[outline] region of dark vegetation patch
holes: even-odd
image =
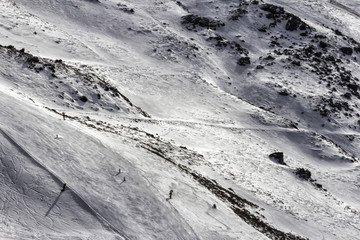
[[[158,58],[164,60],[175,62],[179,62],[179,57],[183,57],[187,59],[194,59],[197,57],[197,53],[199,50],[198,46],[192,42],[176,38],[175,36],[168,35],[156,42],[153,42],[154,46],[152,54],[156,56]]]
[[[240,59],[238,59],[237,64],[241,66],[243,66],[251,64],[250,58],[248,57],[249,51],[241,46],[238,42],[234,41],[230,41],[223,37],[219,34],[215,34],[214,36],[211,36],[206,39],[207,41],[212,42],[214,43],[214,47],[215,47],[219,50],[228,50],[231,54],[236,56],[240,56]]]
[[[298,17],[292,14],[285,11],[283,7],[278,6],[270,4],[262,4],[258,7],[263,11],[267,12],[266,17],[266,18],[274,20],[270,25],[270,27],[275,27],[275,26],[283,21],[287,21],[285,25],[285,29],[289,31],[304,30],[312,31],[312,28],[304,22]]]
[[[260,22],[256,29],[261,32],[264,32],[264,37],[271,36],[269,40],[269,46],[274,49],[271,55],[267,56],[254,66],[255,69],[259,70],[281,61],[286,69],[293,69],[296,71],[306,71],[318,77],[318,84],[322,84],[327,87],[328,91],[321,95],[308,100],[311,105],[321,116],[330,118],[341,117],[352,118],[359,117],[359,107],[355,104],[354,100],[360,100],[359,85],[360,87],[359,79],[354,76],[351,71],[346,68],[346,64],[352,61],[356,61],[357,56],[360,52],[360,44],[352,38],[346,36],[340,31],[336,29],[332,29],[335,35],[335,39],[331,39],[326,35],[319,33],[300,18],[291,13],[287,12],[283,7],[257,1],[252,1],[240,0],[235,4],[229,6],[229,20],[239,20],[251,11],[253,16],[261,18],[266,17],[266,23]],[[213,43],[213,47],[217,49],[223,49],[230,50],[229,54],[238,56],[237,64],[241,66],[246,66],[251,65],[255,61],[249,58],[249,51],[237,42],[226,39],[217,29],[224,24],[222,22],[200,17],[195,15],[187,15],[182,18],[182,22],[187,29],[196,31],[205,28],[215,30],[206,40]],[[277,92],[284,96],[297,96],[283,89]],[[256,3],[259,6],[251,6]],[[353,127],[358,128],[357,123]]]
[[[193,31],[197,31],[198,28],[202,28],[215,30],[226,25],[222,22],[218,20],[217,20],[192,14],[189,15],[183,16],[181,19],[181,23],[189,30]]]
[[[241,18],[248,13],[247,6],[248,8],[249,4],[246,0],[240,0],[238,5],[233,9],[229,11],[230,15],[229,19],[233,21],[239,20],[239,18]]]
[[[266,18],[274,20],[268,27],[264,26],[258,30],[266,32],[285,21],[285,29],[288,31],[299,31],[299,35],[304,38],[304,41],[296,41],[289,45],[284,46],[290,39],[285,36],[277,34],[272,36],[268,46],[278,48],[273,52],[279,56],[283,56],[281,59],[286,64],[285,68],[298,68],[307,69],[311,73],[319,77],[319,84],[323,84],[328,88],[328,92],[317,98],[315,104],[315,110],[319,112],[322,117],[329,117],[344,116],[348,118],[359,116],[357,105],[348,101],[354,99],[360,99],[359,86],[359,79],[353,76],[350,70],[346,69],[345,65],[351,61],[356,61],[354,54],[360,52],[360,44],[352,38],[346,36],[337,29],[332,29],[336,36],[339,36],[338,40],[330,40],[327,36],[318,33],[312,28],[305,23],[298,17],[285,11],[282,7],[270,4],[263,4],[258,7],[267,13]],[[269,62],[275,63],[275,59],[263,58],[262,63],[267,60],[266,65],[272,65]],[[281,91],[279,94],[286,96],[287,92]],[[288,56],[285,61],[284,56]],[[344,42],[348,43],[347,47]]]
[[[243,66],[251,64],[250,59],[248,56],[249,53],[248,50],[241,46],[239,42],[232,40],[231,41],[227,39],[220,34],[216,32],[214,32],[210,37],[205,34],[201,36],[207,36],[206,38],[207,41],[213,43],[213,47],[219,50],[227,50],[230,54],[234,55],[238,55],[239,59],[238,58],[237,64]],[[181,17],[181,22],[184,27],[189,30],[196,32],[205,29],[217,30],[226,25],[222,21],[213,19],[209,17],[204,17],[193,14],[191,14]],[[236,20],[248,12],[244,9],[250,4],[245,0],[240,0],[238,5],[234,9],[230,10],[231,18],[232,20]]]
[[[228,48],[229,50],[233,50],[235,54],[242,54],[247,55],[249,54],[248,50],[242,47],[238,42],[234,41],[230,41],[218,34],[215,34],[215,36],[209,36],[211,37],[207,38],[207,41],[212,41],[217,48],[220,49]]]
[[[353,54],[352,48],[346,47],[336,48],[330,44],[325,36],[314,35],[311,44],[304,43],[305,46],[292,47],[294,46],[278,48],[272,52],[279,56],[287,56],[287,68],[293,68],[302,66],[319,77],[319,83],[324,84],[328,89],[328,93],[317,99],[316,110],[324,117],[334,116],[341,113],[347,117],[356,116],[355,110],[356,106],[347,101],[338,98],[342,96],[348,100],[353,98],[360,99],[359,86],[359,79],[353,76],[350,70],[347,70],[344,65],[344,60],[339,57],[338,53],[341,52],[345,55]],[[261,60],[274,61],[274,59],[268,57]],[[278,92],[283,95],[287,94],[284,92]]]

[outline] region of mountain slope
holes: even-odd
[[[13,226],[2,235],[11,238],[43,237],[56,238],[76,237],[80,238],[131,239],[358,239],[359,225],[359,147],[358,119],[359,113],[358,64],[359,34],[356,28],[359,18],[325,1],[147,1],[73,1],[44,1],[0,0],[2,10],[0,38],[1,139],[4,189],[12,189],[14,196],[25,194],[24,200],[2,208],[3,230],[8,225]],[[284,152],[284,163],[269,157],[274,152]],[[19,213],[25,221],[20,221],[10,209],[28,209]],[[60,195],[61,182],[66,182],[70,188]],[[169,189],[174,189],[174,199],[166,200]],[[31,169],[26,173],[17,173],[18,169]],[[43,179],[49,184],[33,185]],[[66,120],[61,120],[61,112],[66,114]],[[57,225],[50,225],[48,221],[56,221]],[[35,231],[35,223],[42,227]],[[117,175],[119,168],[125,171]],[[30,188],[34,191],[19,191]]]

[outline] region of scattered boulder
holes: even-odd
[[[357,92],[359,88],[359,86],[355,84],[348,84],[347,87],[353,92]]]
[[[343,33],[336,29],[335,28],[334,33],[339,36],[343,36]]]
[[[279,164],[283,165],[287,165],[284,161],[284,156],[283,152],[273,152],[275,153],[271,153],[269,156],[269,158],[273,160],[278,162]]]
[[[322,48],[327,48],[328,46],[328,44],[322,41],[319,42],[319,47]]]
[[[285,29],[286,27],[286,30],[290,31],[294,31],[298,29],[303,22],[302,22],[300,18],[294,15],[292,15],[286,24]]]
[[[266,60],[275,60],[275,58],[273,56],[269,55],[263,59]]]
[[[249,57],[243,57],[239,59],[237,63],[238,65],[243,66],[251,64],[250,59]]]
[[[311,179],[311,172],[309,170],[302,168],[298,168],[295,170],[295,174],[301,178],[305,180],[307,180]]]
[[[240,5],[239,8],[236,9],[229,12],[233,15],[230,17],[230,21],[231,20],[235,21],[242,17],[246,14],[248,13],[248,11],[242,8],[241,7]]]
[[[301,62],[296,60],[295,60],[291,62],[292,65],[301,66]]]
[[[265,11],[269,12],[273,14],[284,14],[285,12],[283,7],[276,6],[271,4],[262,4],[261,6],[260,4],[260,9],[261,9]]]
[[[288,96],[291,94],[285,89],[278,92],[278,93],[283,96]]]
[[[176,4],[182,8],[184,10],[188,12],[189,12],[187,7],[180,2],[181,1],[176,1]]]
[[[29,63],[34,63],[32,64],[36,63],[39,63],[40,61],[38,57],[34,56],[29,56],[27,60]]]
[[[204,28],[215,30],[220,27],[225,26],[225,25],[223,22],[204,17],[199,16],[197,15],[192,14],[184,16],[181,19],[181,23],[189,30],[193,30],[198,26]]]
[[[127,7],[125,4],[118,3],[117,5],[121,11],[122,11],[129,14],[134,14],[135,12],[136,11],[132,8]]]
[[[259,28],[258,27],[258,31],[262,32],[266,32],[267,28],[265,25],[263,26]]]
[[[351,100],[351,93],[347,92],[341,96],[345,97],[347,99]]]
[[[343,54],[348,55],[352,55],[353,53],[353,49],[350,47],[341,47],[340,50]]]
[[[79,100],[83,102],[87,102],[88,100],[89,99],[85,96],[81,96],[80,95]]]

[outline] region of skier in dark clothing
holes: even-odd
[[[63,120],[65,120],[65,112],[62,112]]]
[[[173,190],[171,189],[169,193],[169,198],[172,199]]]
[[[61,191],[61,192],[65,191],[66,187],[66,183],[64,183],[63,186],[62,190]]]

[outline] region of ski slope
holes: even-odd
[[[0,239],[170,239],[360,239],[359,149],[360,139],[357,123],[358,101],[354,92],[349,103],[355,112],[323,117],[313,110],[318,97],[329,95],[328,88],[307,68],[290,67],[282,62],[286,57],[277,57],[273,64],[266,65],[261,58],[272,53],[273,49],[267,45],[271,35],[288,34],[283,42],[284,46],[295,41],[300,47],[311,43],[311,39],[298,37],[297,32],[289,34],[277,26],[267,34],[255,30],[263,23],[270,23],[269,19],[256,20],[261,11],[256,4],[249,4],[249,14],[237,21],[229,21],[229,15],[239,5],[238,1],[117,1],[113,0],[91,1],[87,0],[47,1],[0,0],[0,98],[0,146],[1,172]],[[348,43],[332,32],[331,27],[341,29],[345,35],[359,40],[358,19],[325,1],[288,1],[275,0],[266,2],[283,6],[285,10],[302,18],[320,34],[325,34],[333,46]],[[181,17],[191,13],[212,18],[226,23],[224,28],[189,31],[181,23]],[[236,64],[240,54],[230,48],[218,49],[209,39],[221,35],[225,44],[235,40],[248,50],[253,65],[243,67]],[[344,60],[341,66],[350,70],[354,78],[360,77],[355,52],[352,58],[334,54]],[[268,155],[274,152],[284,152],[286,165],[281,165]],[[300,167],[312,172],[309,180],[302,179],[295,173]],[[339,101],[348,90],[337,84],[338,92],[330,96]],[[291,91],[296,97],[288,97],[278,94],[279,89]],[[169,189],[174,189],[173,199],[168,198]],[[64,182],[68,185],[66,191],[60,192]],[[264,65],[264,69],[257,70],[256,65]]]

